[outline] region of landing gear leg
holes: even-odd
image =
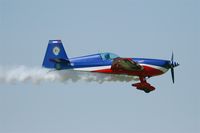
[[[135,87],[139,90],[142,90],[146,93],[148,93],[156,89],[155,88],[155,87],[152,86],[148,83],[147,82],[145,77],[140,77],[140,83],[133,84],[131,85]]]

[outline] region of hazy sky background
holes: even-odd
[[[94,82],[90,83],[82,81],[75,83],[47,82],[37,85],[30,83],[4,84],[0,83],[0,133],[64,133],[68,132],[73,133],[109,133],[113,132],[118,133],[184,133],[196,133],[200,132],[200,100],[199,96],[200,92],[199,82],[200,52],[200,29],[199,25],[200,19],[200,4],[198,0],[98,0],[72,0],[74,1],[60,0],[51,1],[45,0],[0,0],[0,66],[15,66],[24,65],[30,67],[40,67],[47,45],[49,39],[62,39],[65,48],[69,57],[72,57],[106,51],[114,52],[123,57],[143,57],[169,59],[171,58],[171,52],[174,51],[175,56],[175,60],[181,64],[175,71],[175,84],[172,84],[170,72],[162,76],[150,79],[149,82],[157,88],[155,91],[149,94],[137,90],[131,86],[132,82],[127,83],[123,82],[111,82],[100,84]]]

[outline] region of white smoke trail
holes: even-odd
[[[33,83],[38,84],[42,82],[53,82],[51,81],[60,82],[65,82],[69,81],[76,82],[80,80],[82,80],[88,82],[97,82],[99,83],[115,81],[126,82],[137,80],[139,79],[136,77],[124,75],[104,74],[96,73],[84,72],[69,70],[55,71],[51,71],[48,69],[46,69],[38,67],[33,67],[19,66],[10,68],[6,67],[1,67],[0,65],[0,83],[13,84],[20,83],[29,82]]]

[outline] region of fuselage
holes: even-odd
[[[70,69],[81,71],[97,72],[101,73],[118,74],[124,74],[136,76],[145,77],[150,77],[159,75],[163,74],[168,71],[170,61],[168,60],[153,59],[141,58],[128,58],[136,62],[142,66],[143,68],[142,70],[138,71],[114,71],[111,69],[112,63],[114,58],[119,57],[116,55],[111,53],[98,53],[100,54],[96,54],[78,57],[72,58],[70,59],[71,65],[69,68]],[[109,55],[108,59],[106,56],[109,54]]]
[[[112,53],[101,53],[84,56],[72,58],[68,58],[68,57],[65,51],[62,43],[61,40],[49,40],[49,42],[47,48],[42,65],[44,67],[50,69],[60,70],[64,70],[68,69],[76,71],[96,72],[98,73],[117,74],[130,75],[134,76],[138,76],[140,82],[131,85],[137,88],[137,89],[142,90],[148,93],[156,88],[147,82],[147,77],[151,77],[156,76],[163,74],[169,70],[170,68],[171,70],[172,80],[174,84],[174,67],[177,67],[179,64],[173,60],[173,54],[172,52],[171,60],[151,59],[145,58],[128,58],[120,57]]]

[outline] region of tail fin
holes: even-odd
[[[54,68],[59,70],[64,69],[65,69],[67,65],[68,67],[70,63],[67,55],[65,51],[62,43],[61,40],[49,40],[49,41],[46,52],[43,62],[42,66],[46,68]]]

